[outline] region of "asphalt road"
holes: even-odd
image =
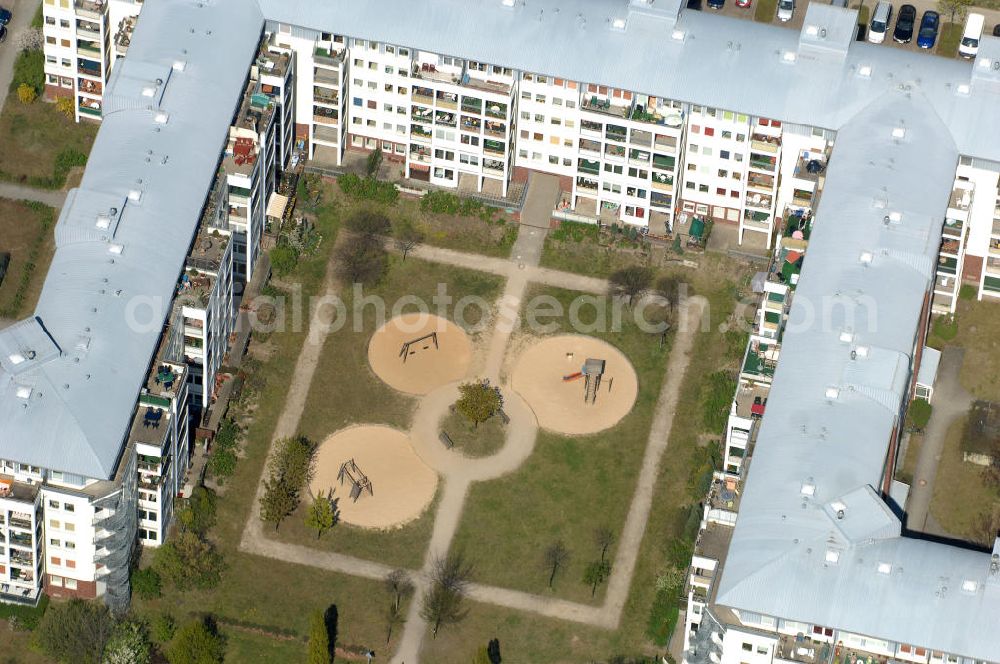
[[[7,26],[8,32],[6,41],[0,45],[0,109],[1,111],[8,95],[8,90],[13,74],[13,65],[18,49],[18,40],[20,33],[29,27],[35,12],[42,0],[0,0],[1,5],[11,10],[13,14],[12,22]]]

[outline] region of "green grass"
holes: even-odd
[[[467,417],[456,411],[448,414],[441,423],[441,430],[447,433],[455,446],[455,450],[460,452],[466,456],[475,458],[493,455],[503,446],[505,439],[505,429],[499,416],[495,416],[475,426]]]
[[[220,630],[226,641],[225,664],[269,664],[275,662],[297,662],[305,660],[306,645],[301,639],[281,639],[268,635],[231,627],[224,627]]]
[[[69,169],[79,160],[69,158],[70,154],[86,157],[89,153],[99,125],[92,123],[76,123],[58,111],[54,105],[38,100],[30,104],[20,104],[15,95],[8,98],[10,103],[6,103],[0,116],[0,145],[4,146],[0,153],[0,179],[27,184],[44,188],[57,189],[64,186]]]
[[[982,475],[983,467],[963,461],[962,446],[968,424],[968,416],[963,416],[955,420],[948,429],[943,450],[938,464],[930,510],[938,524],[949,534],[979,542],[985,545],[991,545],[995,533],[983,533],[979,525],[980,514],[994,508],[1000,501],[1000,491],[987,485]]]
[[[954,58],[958,56],[958,47],[961,40],[964,27],[964,23],[960,21],[953,23],[942,20],[936,50],[937,55]]]
[[[754,20],[758,22],[769,23],[773,21],[776,15],[777,7],[777,0],[758,0],[754,12]]]
[[[358,423],[383,424],[406,430],[409,426],[417,401],[389,387],[371,371],[367,356],[369,340],[378,325],[375,308],[367,307],[363,310],[362,327],[356,330],[352,323],[327,337],[300,422],[300,433],[318,443],[345,426]],[[393,566],[420,567],[433,524],[433,509],[429,509],[418,519],[398,528],[384,531],[375,531],[341,524],[318,540],[304,524],[307,505],[303,504],[277,531],[265,529],[267,536],[278,540],[380,561]],[[492,275],[421,261],[411,257],[404,261],[393,255],[388,273],[381,283],[365,294],[382,297],[388,310],[403,296],[414,295],[429,303],[439,284],[447,284],[448,292],[456,299],[474,294],[492,303],[501,292],[503,280]],[[345,302],[349,311],[354,309],[351,295],[346,295]],[[471,308],[466,322],[471,325],[477,324]]]
[[[0,252],[10,253],[10,260],[5,277],[0,285],[0,318],[22,319],[34,310],[55,250],[54,236],[52,230],[56,215],[54,209],[35,202],[0,199]]]
[[[284,404],[296,361],[307,332],[292,330],[271,334],[269,342],[273,347],[271,357],[263,364],[260,375],[265,381],[246,435],[242,457],[220,493],[217,507],[218,521],[211,534],[228,564],[219,586],[211,590],[180,592],[168,587],[162,598],[149,601],[134,598],[133,606],[141,617],[169,611],[180,623],[190,615],[208,612],[230,621],[255,624],[267,629],[287,631],[304,638],[308,634],[309,616],[312,611],[336,604],[339,611],[339,641],[346,645],[381,646],[385,642],[383,616],[390,601],[380,582],[330,572],[239,552],[237,547],[252,504],[276,423]],[[335,208],[323,207],[316,222],[324,238],[318,255],[301,260],[293,278],[301,285],[305,297],[319,292],[328,256],[339,225],[339,216]]]
[[[498,480],[472,486],[454,546],[475,556],[477,581],[538,593],[554,592],[556,596],[579,601],[600,601],[605,587],[599,587],[597,598],[592,600],[590,587],[581,581],[585,567],[601,554],[593,538],[594,529],[605,526],[617,533],[623,523],[633,493],[669,351],[669,343],[661,349],[658,338],[643,332],[626,315],[621,331],[593,334],[620,349],[631,361],[639,378],[639,391],[634,410],[615,427],[595,435],[567,437],[540,430],[533,455],[515,473]],[[545,547],[561,538],[570,551],[570,560],[557,576],[554,591],[547,590],[547,574],[541,561]],[[578,292],[534,286],[524,296],[525,303],[540,294],[554,297],[567,308]],[[569,330],[568,319],[559,320],[560,332]]]

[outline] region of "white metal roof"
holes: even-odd
[[[145,5],[126,59],[115,70],[105,98],[105,113],[80,188],[70,192],[55,229],[57,248],[33,319],[0,331],[0,349],[29,347],[39,352],[33,360],[17,366],[0,362],[0,457],[99,479],[112,477],[127,434],[134,405],[160,337],[176,283],[191,242],[264,22],[256,5],[238,0],[159,0]],[[31,387],[28,399],[16,396]]]

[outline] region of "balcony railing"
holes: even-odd
[[[466,112],[481,114],[483,109],[483,101],[480,99],[472,97],[468,97],[462,96],[461,109]]]
[[[578,159],[578,172],[594,175],[598,175],[600,172],[600,164],[598,161],[594,161],[583,159]]]
[[[775,171],[776,161],[773,159],[766,159],[754,157],[751,157],[750,162],[751,167],[770,172]]]
[[[496,102],[492,102],[487,105],[485,116],[501,119],[506,119],[508,106],[505,104]]]
[[[335,52],[328,49],[317,47],[314,51],[314,61],[318,64],[334,67],[338,67],[343,61],[344,55],[344,51]]]

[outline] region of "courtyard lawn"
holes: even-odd
[[[38,100],[30,104],[20,104],[15,95],[11,95],[0,114],[0,144],[3,148],[0,152],[0,179],[53,189],[61,188],[71,167],[82,165],[81,158],[85,158],[89,153],[99,125],[95,123],[85,122],[77,123],[57,110],[55,105]]]
[[[942,345],[951,344],[963,347],[964,355],[960,376],[962,386],[977,398],[992,401],[1000,401],[1000,305],[988,300],[980,301],[959,299],[956,318],[957,322],[955,336],[949,340],[944,341]]]
[[[371,371],[368,359],[368,342],[379,324],[374,307],[368,305],[363,311],[362,326],[355,330],[352,319],[343,329],[328,335],[311,387],[300,425],[300,433],[320,444],[326,437],[351,424],[385,424],[407,431],[417,402],[414,397],[400,393],[387,385]],[[379,561],[390,565],[417,568],[421,566],[433,524],[433,505],[416,520],[393,530],[376,531],[340,524],[320,539],[304,525],[307,506],[305,502],[277,531],[266,529],[267,535],[276,539]],[[440,284],[446,284],[450,295],[457,299],[473,294],[493,303],[501,291],[503,280],[492,275],[421,261],[411,257],[405,260],[394,256],[387,274],[380,284],[364,294],[381,298],[387,305],[386,319],[390,318],[393,305],[405,296],[417,296],[429,305]],[[470,309],[465,322],[476,325],[475,310]],[[353,310],[353,296],[345,294],[345,302],[349,311]]]
[[[33,202],[0,199],[0,254],[7,253],[11,255],[6,274],[0,286],[0,318],[20,319],[32,312],[36,304],[55,249],[53,229],[56,213],[52,208]]]
[[[299,638],[284,639],[247,630],[224,626],[220,630],[226,641],[225,664],[269,664],[273,662],[295,662],[304,660],[307,645]]]
[[[992,541],[995,534],[984,533],[980,525],[980,515],[994,509],[1000,501],[1000,492],[986,484],[982,475],[983,467],[963,461],[962,444],[969,418],[963,416],[955,420],[949,428],[938,466],[930,508],[931,514],[941,527],[951,535],[986,544]]]
[[[621,331],[592,334],[620,349],[632,363],[639,378],[639,393],[633,411],[611,429],[592,435],[568,437],[540,430],[533,455],[515,473],[495,481],[473,485],[453,546],[466,551],[476,564],[476,581],[585,602],[601,602],[604,586],[599,587],[596,598],[592,600],[590,587],[582,581],[585,566],[600,558],[601,549],[594,539],[594,530],[606,526],[616,533],[621,529],[633,493],[669,351],[669,343],[661,348],[658,337],[643,332],[626,315]],[[569,561],[557,575],[552,592],[547,588],[548,574],[542,560],[545,548],[560,538],[570,551]],[[539,294],[553,296],[567,308],[578,292],[534,286],[523,297],[526,303]],[[525,340],[526,328],[512,342],[512,349]],[[571,330],[567,319],[557,320],[561,332]],[[615,555],[614,544],[608,551],[609,558]]]
[[[290,632],[304,639],[308,633],[310,612],[336,603],[339,613],[339,643],[346,645],[383,647],[385,642],[383,618],[390,599],[380,582],[330,572],[239,552],[238,545],[250,511],[277,420],[283,408],[295,363],[306,337],[306,331],[290,330],[271,334],[268,340],[273,350],[258,373],[264,383],[252,418],[236,412],[237,419],[250,421],[242,454],[234,475],[225,482],[218,499],[217,523],[210,533],[228,565],[215,589],[180,592],[168,587],[161,598],[149,601],[133,597],[133,605],[138,615],[148,617],[167,612],[179,622],[191,615],[209,612],[227,621],[256,625],[268,630]],[[316,255],[303,258],[290,279],[300,283],[305,297],[318,293],[339,224],[336,208],[322,208],[317,223],[324,239]]]
[[[441,430],[447,433],[455,446],[455,450],[469,457],[482,457],[489,456],[495,453],[503,446],[505,438],[505,428],[501,421],[499,416],[494,416],[476,426],[465,416],[456,410],[448,414],[441,423]]]

